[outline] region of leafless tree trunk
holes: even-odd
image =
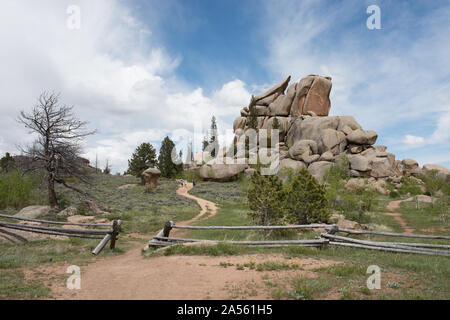
[[[37,133],[38,137],[32,146],[27,148],[20,148],[23,154],[31,160],[30,171],[41,170],[45,170],[49,201],[50,207],[58,207],[58,203],[55,191],[55,182],[60,183],[67,187],[79,192],[81,191],[69,185],[65,182],[65,178],[72,176],[76,177],[83,181],[86,181],[86,172],[82,167],[80,156],[81,152],[81,143],[84,137],[95,133],[95,131],[84,131],[87,122],[81,121],[74,117],[72,111],[73,107],[59,105],[59,95],[44,92],[40,96],[37,103],[29,114],[21,111],[18,121],[21,123],[33,133]]]

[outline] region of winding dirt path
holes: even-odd
[[[405,200],[394,200],[396,201],[392,201],[387,204],[386,209],[390,211],[389,213],[383,213],[383,215],[390,216],[394,218],[397,222],[403,229],[405,234],[413,234],[415,230],[414,228],[409,227],[405,220],[403,218],[401,213],[395,211],[399,209],[400,209],[400,204]]]
[[[201,198],[199,198],[188,193],[193,187],[193,186],[192,182],[185,187],[181,187],[177,189],[177,194],[178,194],[187,198],[195,200],[197,202],[201,209],[200,213],[198,215],[191,219],[186,221],[178,222],[178,224],[183,225],[188,225],[192,223],[201,219],[208,211],[209,209],[210,214],[206,217],[204,218],[210,218],[216,215],[218,209],[215,203]]]
[[[290,260],[280,254],[255,254],[224,257],[202,256],[162,256],[145,258],[141,255],[141,251],[145,244],[151,239],[151,235],[145,237],[141,235],[136,238],[143,239],[133,243],[133,247],[123,255],[105,257],[99,256],[95,262],[81,266],[81,290],[69,290],[66,286],[66,282],[69,276],[66,272],[68,265],[63,263],[55,264],[24,270],[26,279],[41,279],[51,287],[52,297],[56,299],[71,299],[82,300],[86,299],[101,300],[107,299],[120,300],[127,300],[131,299],[144,300],[151,299],[155,300],[186,299],[202,300],[207,299],[271,299],[271,288],[263,283],[269,279],[276,281],[286,281],[293,277],[317,277],[317,273],[312,271],[316,268],[324,267],[339,263],[332,260],[310,258]],[[177,223],[186,225],[204,218],[209,218],[217,214],[217,206],[212,202],[191,195],[187,192],[192,189],[192,184],[177,190],[178,194],[197,201],[201,209],[199,214],[192,219]],[[269,262],[294,263],[299,266],[298,270],[259,272],[254,269],[238,269],[237,265],[243,265],[251,262],[255,264]]]

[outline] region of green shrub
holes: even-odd
[[[18,170],[10,170],[9,172],[0,174],[0,208],[12,207],[17,208],[21,208],[33,204],[42,203],[41,197],[39,197],[39,192],[38,188],[39,184],[39,176],[23,175]]]
[[[426,190],[431,196],[436,196],[437,191],[447,191],[447,195],[448,194],[449,186],[449,179],[443,179],[445,178],[439,176],[439,172],[436,170],[431,170],[420,176],[421,180],[425,182],[424,183]]]
[[[408,193],[412,195],[412,196],[421,194],[423,193],[421,188],[417,181],[407,176],[403,176],[401,180],[402,185],[398,189],[399,193],[404,195],[408,194]]]
[[[264,225],[274,225],[282,223],[285,213],[283,204],[284,202],[284,192],[282,182],[274,175],[263,176],[256,171],[251,177],[248,192],[248,201],[249,207],[252,211],[248,214],[256,223]]]
[[[288,213],[287,219],[291,222],[296,223],[303,224],[321,222],[327,222],[331,214],[331,212],[328,207],[328,201],[326,197],[326,192],[324,186],[318,183],[316,179],[304,168],[297,173],[292,182],[285,187],[286,199],[285,197],[284,205]]]

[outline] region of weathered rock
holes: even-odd
[[[320,161],[330,161],[330,162],[334,160],[334,156],[332,152],[331,151],[327,151],[323,153],[320,157]]]
[[[247,168],[247,164],[205,164],[199,169],[199,174],[201,178],[206,180],[223,181],[227,181],[232,179],[242,172]]]
[[[390,192],[386,187],[386,183],[384,180],[380,179],[379,180],[373,181],[370,182],[370,186],[376,191],[381,194],[385,195],[389,195],[390,193]]]
[[[331,106],[329,96],[331,90],[332,84],[331,79],[327,78],[316,76],[314,81],[309,91],[304,104],[302,114],[306,114],[310,111],[314,112],[317,116],[328,116],[329,112]]]
[[[278,127],[279,133],[279,140],[280,142],[284,141],[284,139],[286,135],[289,130],[291,123],[291,117],[270,117],[264,123],[262,129],[266,129],[269,130],[268,134],[270,134],[270,131],[273,127],[273,123],[275,119],[277,119],[279,124],[279,129]]]
[[[19,213],[15,214],[15,216],[24,218],[28,218],[35,219],[48,214],[51,210],[51,206],[42,206],[36,205],[38,206],[29,206],[22,209]]]
[[[339,228],[348,229],[367,230],[371,229],[367,226],[361,225],[357,222],[345,219],[345,216],[340,214],[333,214],[330,218],[330,220],[336,224]]]
[[[278,98],[269,105],[269,112],[268,114],[272,116],[287,116],[290,114],[290,110],[293,99],[294,99],[295,93],[296,84],[294,84],[290,86],[289,87],[286,95],[282,95],[278,96]]]
[[[289,149],[289,154],[292,159],[298,160],[302,160],[304,155],[308,156],[313,154],[317,154],[318,150],[316,142],[312,140],[299,140],[290,148]]]
[[[349,143],[350,144],[367,145],[371,145],[375,143],[378,136],[376,132],[371,130],[365,131],[361,129],[356,129],[346,137]]]
[[[432,203],[436,201],[436,198],[433,198],[429,196],[425,195],[416,195],[418,196],[407,198],[409,199],[403,200],[406,201],[417,201],[425,203]]]
[[[298,172],[300,169],[305,168],[306,168],[306,166],[304,162],[295,160],[288,158],[287,158],[280,161],[279,170],[283,169],[284,168],[290,168],[294,170],[294,172]]]
[[[339,116],[339,121],[338,125],[337,130],[342,131],[344,131],[346,127],[348,127],[352,130],[351,131],[359,129],[363,129],[362,128],[359,123],[355,120],[353,116]]]
[[[339,153],[344,151],[346,145],[345,134],[339,131],[331,129],[325,129],[321,131],[319,138],[317,142],[319,155],[325,152],[330,151],[335,155],[339,154]],[[343,142],[343,146],[339,145]]]
[[[288,76],[288,77],[284,79],[279,83],[275,85],[265,92],[254,96],[254,100],[257,104],[258,101],[263,99],[276,93],[284,93],[285,89],[286,89],[291,78],[291,76]]]
[[[314,76],[308,76],[303,78],[302,78],[296,86],[296,94],[292,103],[290,113],[292,116],[297,117],[301,116],[303,111],[303,106],[304,104],[309,91],[314,81]]]
[[[247,119],[246,117],[239,117],[235,119],[233,125],[233,131],[235,132],[239,129],[244,129],[246,125]]]
[[[347,190],[354,193],[359,192],[365,189],[366,187],[366,185],[364,179],[358,178],[352,178],[348,180],[345,186]]]
[[[145,181],[145,188],[148,190],[152,191],[156,191],[157,189],[157,184],[158,180],[161,175],[161,171],[155,168],[149,168],[142,173],[142,175]]]
[[[248,112],[243,109],[240,111],[241,118],[242,117],[247,117],[248,116]]]
[[[269,109],[268,107],[264,106],[257,105],[255,108],[256,108],[256,113],[258,117],[263,116],[264,116],[268,115]]]
[[[380,145],[376,145],[378,146],[373,146],[374,149],[378,152],[386,152],[387,148],[386,146]]]
[[[267,97],[257,101],[257,105],[265,106],[269,106],[273,101],[275,101],[280,94],[281,93],[277,92],[269,96],[267,96]]]
[[[244,176],[247,178],[251,177],[257,170],[252,168],[247,168],[249,169],[245,169],[244,172]]]
[[[440,165],[434,164],[425,164],[423,167],[423,171],[428,172],[434,170],[438,171],[438,176],[445,179],[446,177],[450,175],[450,170]]]
[[[309,164],[308,170],[311,174],[313,176],[320,182],[322,182],[324,176],[327,171],[334,165],[332,162],[322,161],[317,161],[319,162],[315,162],[310,165]]]
[[[348,149],[352,154],[358,154],[362,152],[363,150],[364,152],[364,147],[361,145],[350,145],[349,144]]]
[[[372,168],[370,168],[370,163],[369,159],[360,155],[356,155],[349,157],[350,164],[350,168],[354,170],[361,171],[368,171]]]
[[[405,174],[410,174],[418,169],[419,169],[419,165],[417,161],[412,159],[404,159],[401,161],[402,165],[402,172]]]
[[[71,216],[78,215],[78,209],[74,206],[70,206],[66,208],[58,213],[57,212],[57,216],[66,217]]]
[[[301,140],[311,140],[318,141],[320,137],[321,133],[324,129],[331,129],[336,130],[339,122],[339,117],[335,116],[328,117],[308,117],[304,119],[296,118],[291,125],[287,135],[286,142],[290,148],[296,141]]]
[[[372,168],[370,175],[375,178],[383,178],[395,175],[392,165],[389,160],[388,158],[375,158],[371,160],[370,164]]]

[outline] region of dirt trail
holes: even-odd
[[[267,278],[279,281],[285,281],[295,276],[314,277],[318,276],[313,269],[332,265],[338,263],[331,260],[307,258],[303,259],[287,260],[282,254],[259,254],[224,257],[200,256],[165,256],[145,258],[141,255],[141,251],[147,241],[151,239],[150,234],[147,238],[141,237],[143,241],[134,243],[132,249],[122,255],[107,257],[98,257],[95,262],[81,266],[81,290],[70,290],[66,288],[66,281],[69,275],[65,273],[68,265],[60,264],[40,267],[24,271],[26,278],[43,279],[48,283],[51,278],[51,285],[53,299],[111,299],[118,300],[137,299],[141,300],[146,299],[164,300],[175,299],[228,299],[232,298],[241,299],[271,299],[270,288],[263,283]],[[207,218],[216,215],[217,209],[215,203],[187,194],[193,185],[178,189],[177,194],[196,200],[201,208],[200,213],[192,219],[178,223],[186,225],[201,219],[209,211]],[[256,264],[271,261],[298,264],[299,270],[259,272],[253,269],[238,270],[236,266],[251,262]]]
[[[390,216],[392,216],[400,225],[403,229],[405,234],[410,234],[414,233],[415,229],[409,227],[405,220],[402,217],[402,213],[394,212],[400,208],[400,203],[404,201],[405,200],[396,200],[388,203],[386,207],[391,212],[387,213],[383,213],[383,215]]]
[[[208,211],[209,209],[210,213],[206,218],[211,218],[211,217],[216,215],[217,211],[217,207],[215,203],[204,199],[199,198],[188,193],[193,187],[193,186],[192,182],[185,187],[181,187],[177,189],[177,194],[178,194],[187,198],[195,200],[201,208],[201,210],[199,214],[192,219],[186,221],[178,222],[176,222],[180,225],[188,225],[202,218]]]

